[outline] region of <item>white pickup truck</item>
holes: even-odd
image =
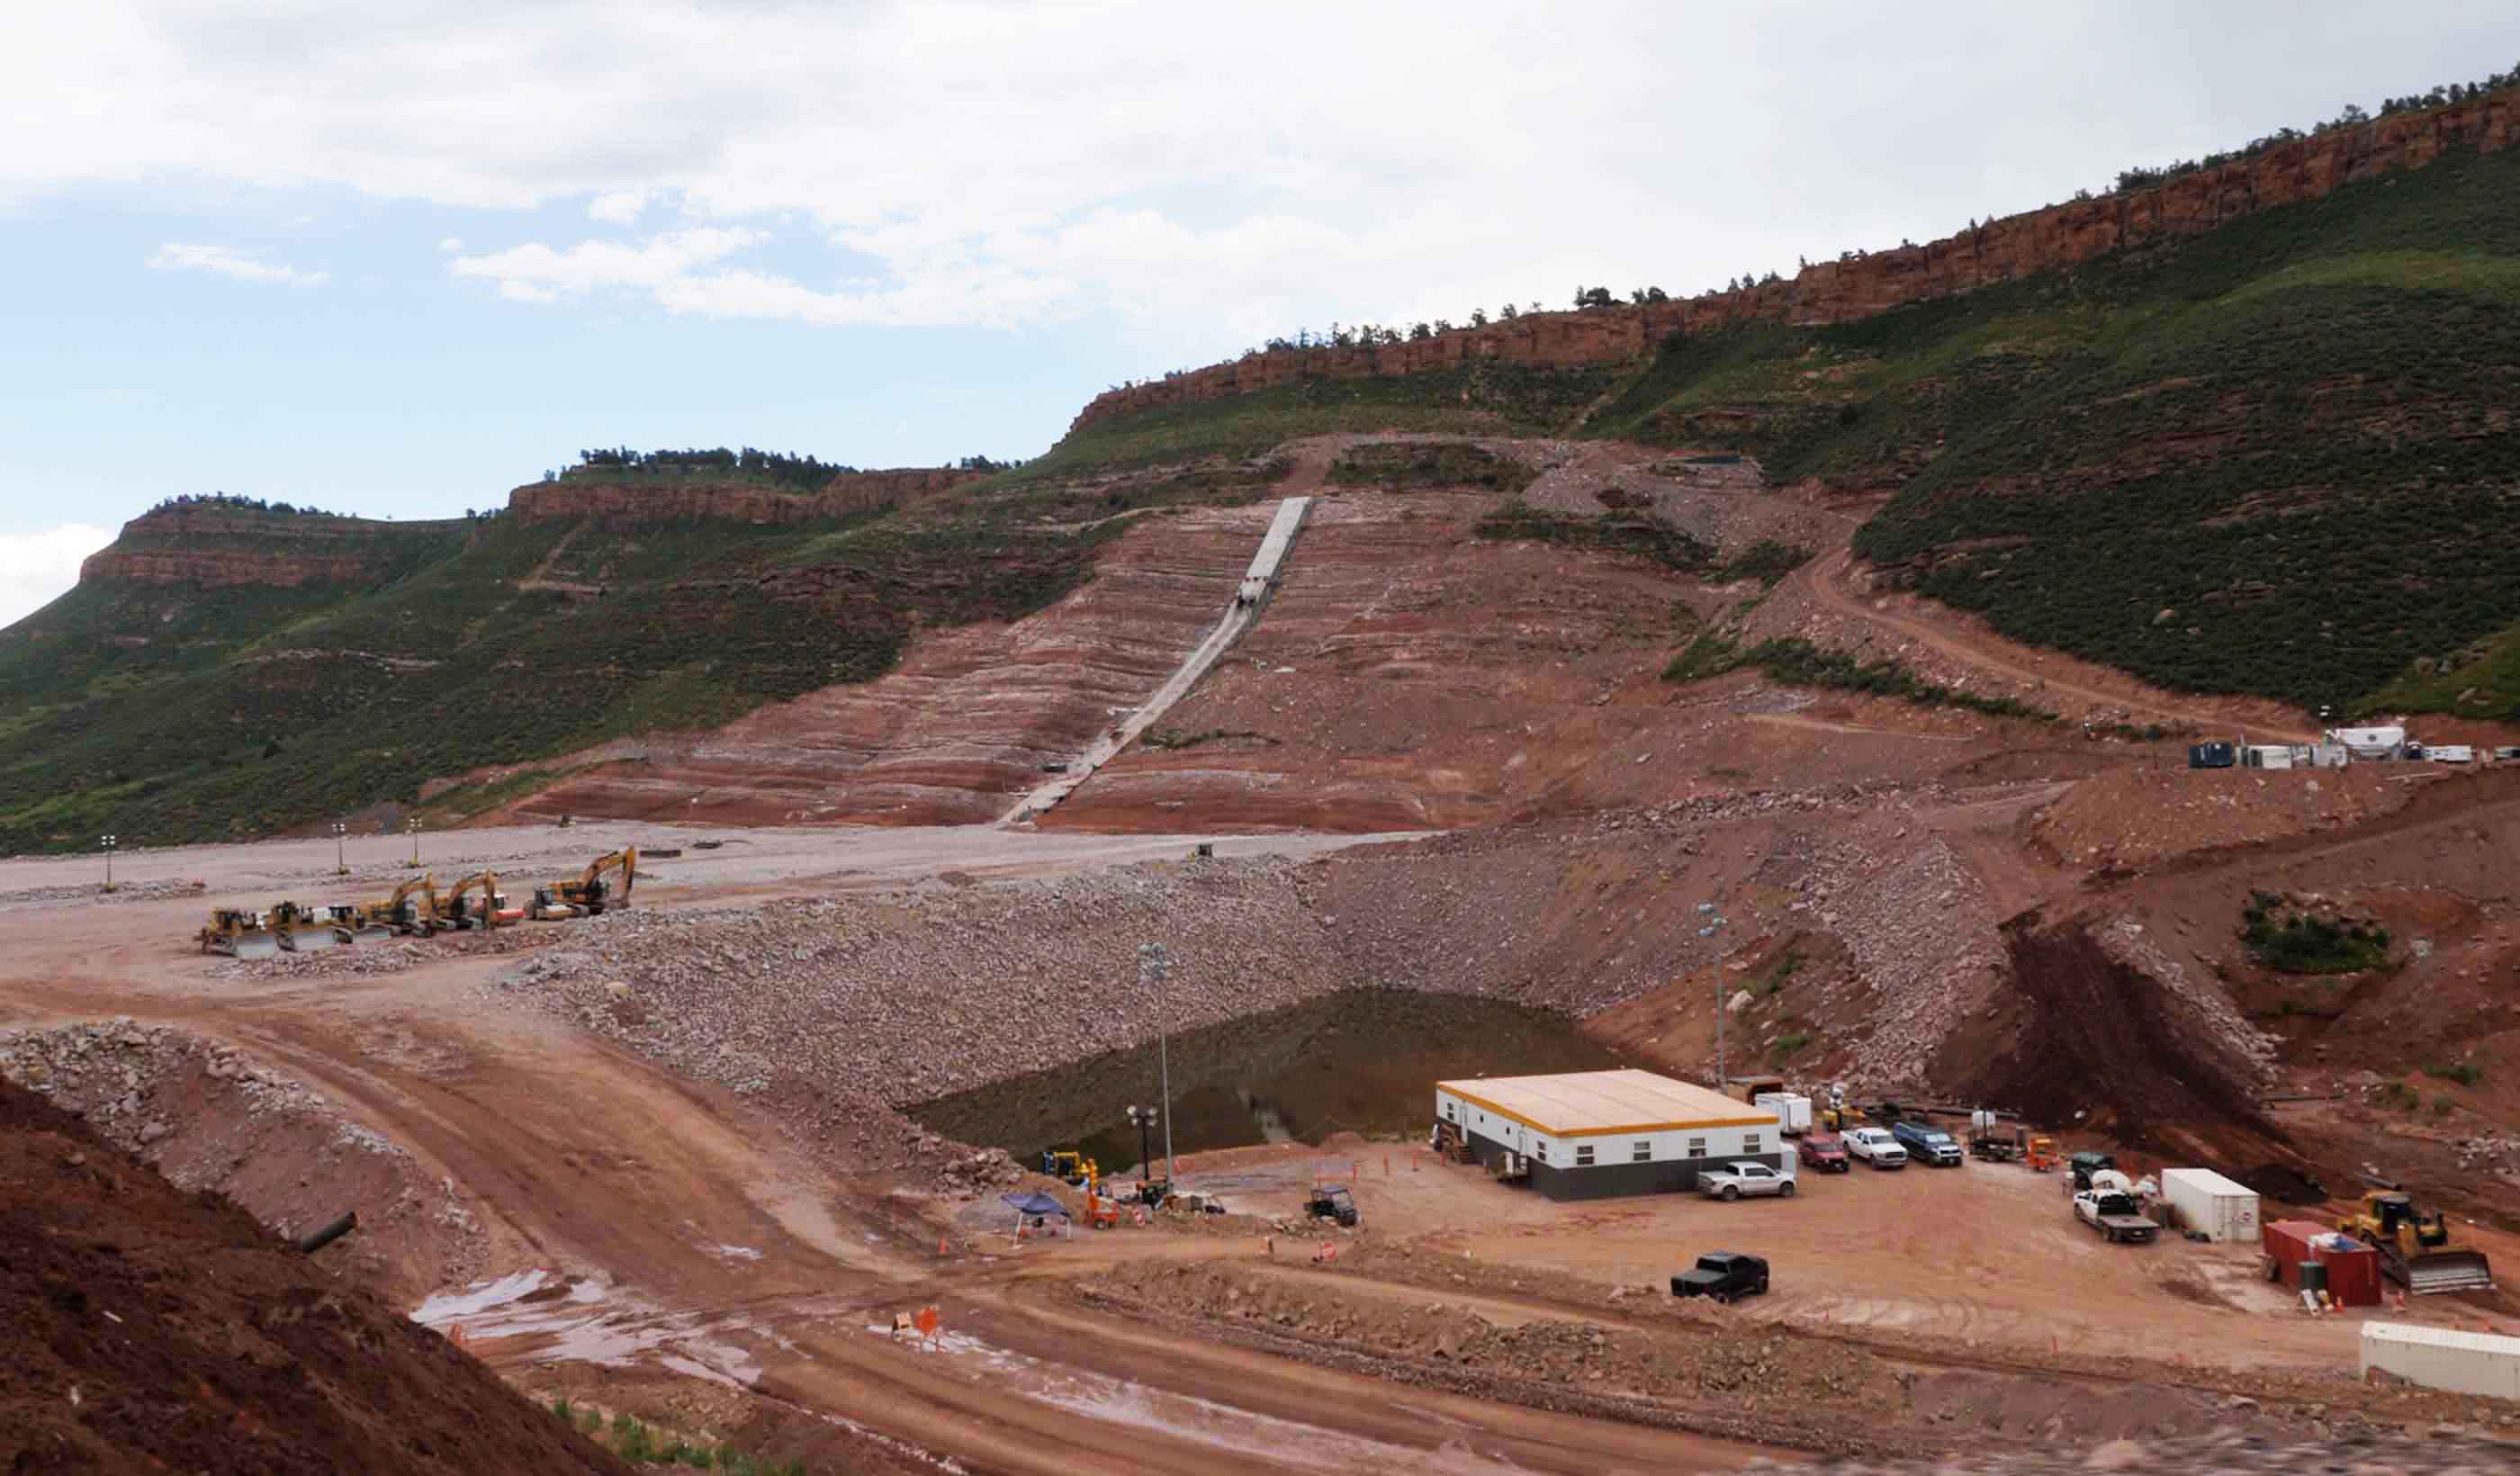
[[[1908,1155],[1889,1131],[1877,1128],[1864,1127],[1848,1129],[1843,1135],[1843,1146],[1851,1159],[1868,1163],[1877,1169],[1902,1169],[1908,1161]]]
[[[1795,1193],[1795,1176],[1753,1161],[1734,1161],[1717,1168],[1701,1171],[1696,1178],[1697,1188],[1706,1195],[1729,1201],[1748,1196],[1771,1195],[1789,1197]]]

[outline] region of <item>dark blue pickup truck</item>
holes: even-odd
[[[1963,1160],[1961,1144],[1951,1135],[1919,1121],[1902,1120],[1892,1125],[1892,1135],[1912,1159],[1938,1166],[1960,1166]]]

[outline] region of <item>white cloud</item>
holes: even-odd
[[[2047,202],[2135,163],[2189,156],[2458,75],[2520,50],[2520,27],[2505,7],[2441,7],[2378,32],[2350,5],[1958,5],[1919,27],[1904,12],[1793,3],[1717,8],[1603,3],[1558,12],[1508,0],[1177,5],[1101,0],[1023,6],[966,0],[801,6],[708,0],[415,0],[408,22],[382,27],[355,7],[91,3],[30,9],[0,52],[0,199],[89,183],[203,179],[277,187],[329,186],[482,212],[580,201],[597,225],[626,232],[667,201],[694,229],[781,229],[779,270],[732,259],[657,260],[647,242],[557,242],[462,259],[504,296],[532,302],[643,292],[676,311],[833,323],[1015,323],[1108,312],[1183,362],[1329,318],[1411,321],[1514,299],[1562,303],[1580,282],[1679,291]]]
[[[27,533],[0,533],[0,626],[13,623],[69,590],[75,584],[81,559],[113,542],[112,531],[85,523],[71,523]]]
[[[204,271],[248,283],[320,287],[331,279],[325,271],[303,272],[285,264],[264,262],[249,253],[242,253],[220,246],[169,243],[161,245],[147,260],[147,267],[162,271]]]
[[[603,223],[625,226],[634,223],[644,211],[648,202],[648,194],[643,188],[602,193],[590,202],[587,212],[590,218]]]
[[[461,238],[450,235],[442,238],[437,245],[438,251],[442,253],[455,253],[464,250],[465,243]]]

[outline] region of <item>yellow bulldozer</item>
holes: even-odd
[[[201,951],[248,960],[268,959],[276,956],[281,948],[279,938],[268,926],[263,915],[255,911],[239,909],[214,909],[210,920],[198,934]]]
[[[2376,1247],[2387,1275],[2415,1295],[2494,1288],[2489,1260],[2482,1252],[2453,1248],[2445,1216],[2438,1212],[2423,1217],[2408,1193],[2377,1189],[2364,1192],[2360,1211],[2342,1220],[2339,1230]]]
[[[554,882],[536,889],[527,915],[538,920],[557,920],[584,916],[596,916],[629,906],[638,857],[636,848],[627,848],[596,858],[577,877]],[[616,870],[619,873],[617,892],[607,876]]]
[[[293,953],[312,953],[331,949],[344,940],[337,935],[333,908],[311,907],[292,901],[283,901],[274,905],[267,916],[267,924],[279,947]]]
[[[439,896],[432,919],[434,926],[444,930],[492,930],[512,920],[518,915],[509,912],[505,895],[498,891],[498,878],[495,872],[485,871],[461,879]]]

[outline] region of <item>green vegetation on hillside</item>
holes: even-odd
[[[2057,722],[2057,715],[2005,696],[1991,696],[1931,683],[1892,657],[1867,662],[1847,652],[1823,649],[1798,638],[1773,638],[1742,650],[1732,640],[1711,629],[1698,634],[1663,672],[1666,680],[1680,682],[1703,680],[1744,667],[1757,668],[1771,679],[1785,684],[1894,697],[1921,706],[1952,706],[1991,716],[2044,722]]]
[[[1679,571],[1695,571],[1706,567],[1714,552],[1697,538],[1662,519],[1631,514],[1608,514],[1584,518],[1541,510],[1515,499],[1480,519],[1474,526],[1475,537],[1501,541],[1544,541],[1602,552],[1640,557]]]
[[[1333,485],[1375,486],[1390,490],[1440,488],[1476,488],[1510,494],[1519,492],[1537,478],[1538,471],[1519,461],[1493,453],[1467,441],[1381,443],[1356,447],[1339,456],[1328,470],[1327,480]]]
[[[557,758],[614,737],[720,725],[761,704],[889,670],[918,626],[1017,618],[1073,590],[1125,518],[1066,530],[1040,522],[1030,499],[955,499],[920,510],[776,527],[710,520],[620,528],[565,521],[358,526],[410,542],[376,579],[343,586],[204,590],[183,585],[88,584],[0,635],[0,698],[7,701],[8,757],[0,762],[0,852],[79,848],[111,829],[131,845],[249,836],[323,820],[382,801],[413,802],[423,783],[478,768]],[[153,537],[144,519],[128,543]]]
[[[2255,891],[2244,908],[2241,940],[2253,959],[2270,969],[2294,974],[2339,974],[2381,966],[2389,961],[2390,932],[2363,922],[2334,919],[2302,911],[2280,895]]]
[[[1462,368],[1410,376],[1349,379],[1311,378],[1246,395],[1171,405],[1097,421],[1072,431],[1052,450],[995,480],[998,486],[1217,458],[1252,460],[1292,438],[1328,432],[1380,430],[1553,434],[1617,380],[1620,372],[1607,366],[1552,371],[1484,361]]]
[[[1897,497],[1857,535],[1857,551],[1945,603],[1985,613],[2005,635],[2090,656],[2180,690],[2254,692],[2341,708],[2362,703],[2424,658],[2471,650],[2520,618],[2520,154],[2462,155],[2245,217],[2190,240],[1831,328],[1753,326],[1674,342],[1591,420],[1585,432],[1757,454],[1773,480],[1814,477],[1845,488],[1899,487]],[[2408,680],[2388,692],[2446,704],[2469,685]]]

